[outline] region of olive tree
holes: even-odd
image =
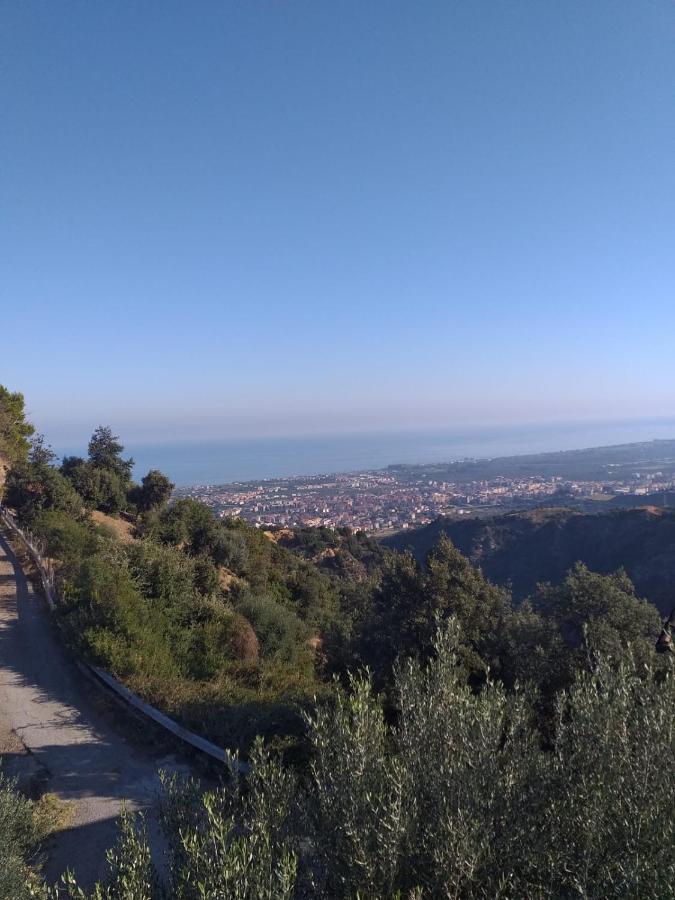
[[[656,900],[673,895],[675,880],[673,795],[675,690],[672,671],[655,671],[629,651],[620,658],[599,656],[558,699],[553,741],[547,744],[535,724],[532,695],[517,689],[510,690],[489,679],[478,689],[467,684],[459,623],[451,618],[438,631],[426,663],[407,658],[395,666],[394,693],[385,707],[368,673],[353,677],[346,688],[336,687],[333,702],[319,706],[305,718],[312,759],[300,777],[282,766],[257,743],[245,781],[240,777],[234,759],[228,784],[201,796],[195,782],[166,781],[163,820],[169,848],[167,896],[181,900],[328,898],[467,898],[628,898]],[[111,881],[92,896],[95,900],[153,900],[161,895],[142,832],[130,832],[126,822],[121,853],[111,858]],[[71,884],[71,897],[87,898]]]

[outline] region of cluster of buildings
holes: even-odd
[[[547,502],[563,503],[575,500],[603,500],[621,493],[645,494],[671,488],[674,482],[663,479],[662,472],[636,473],[626,481],[566,481],[559,477],[546,478],[538,476],[514,478],[498,477],[488,480],[459,483],[398,475],[394,469],[323,476],[308,476],[219,485],[206,485],[180,489],[178,495],[192,497],[208,504],[221,517],[240,517],[260,527],[278,526],[347,527],[372,533],[404,529],[428,523],[440,515],[472,515],[481,510],[515,509]]]

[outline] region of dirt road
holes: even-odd
[[[19,776],[23,785],[34,793],[49,791],[72,804],[72,824],[52,841],[45,875],[52,881],[68,866],[88,885],[103,873],[105,850],[115,839],[115,820],[124,801],[129,808],[148,808],[151,817],[158,784],[157,768],[185,770],[185,760],[173,754],[170,745],[134,735],[134,726],[89,683],[66,652],[46,605],[27,580],[5,536],[0,531],[0,751],[4,768]]]

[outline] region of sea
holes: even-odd
[[[205,485],[378,469],[395,464],[425,464],[447,462],[467,458],[485,458],[586,448],[659,439],[675,439],[675,418],[613,422],[548,423],[544,424],[460,427],[425,431],[408,431],[289,437],[206,440],[181,440],[154,442],[125,441],[125,454],[135,459],[134,477],[139,480],[150,468],[156,468],[167,474],[177,486]],[[86,447],[54,446],[59,455],[86,455]]]

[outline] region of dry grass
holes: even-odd
[[[228,593],[233,586],[244,585],[245,581],[230,570],[224,566],[218,567],[218,575],[219,585],[222,591]]]
[[[45,837],[68,828],[72,822],[75,811],[74,803],[63,800],[53,793],[47,791],[33,805],[33,816],[40,833]]]
[[[132,523],[122,518],[111,516],[102,512],[97,510],[92,510],[91,515],[94,522],[99,525],[110,530],[119,541],[126,544],[132,543],[136,540],[133,536],[133,527]]]
[[[292,529],[285,528],[281,528],[275,531],[263,531],[263,535],[269,540],[274,543],[281,543],[283,544],[293,540],[295,536]]]

